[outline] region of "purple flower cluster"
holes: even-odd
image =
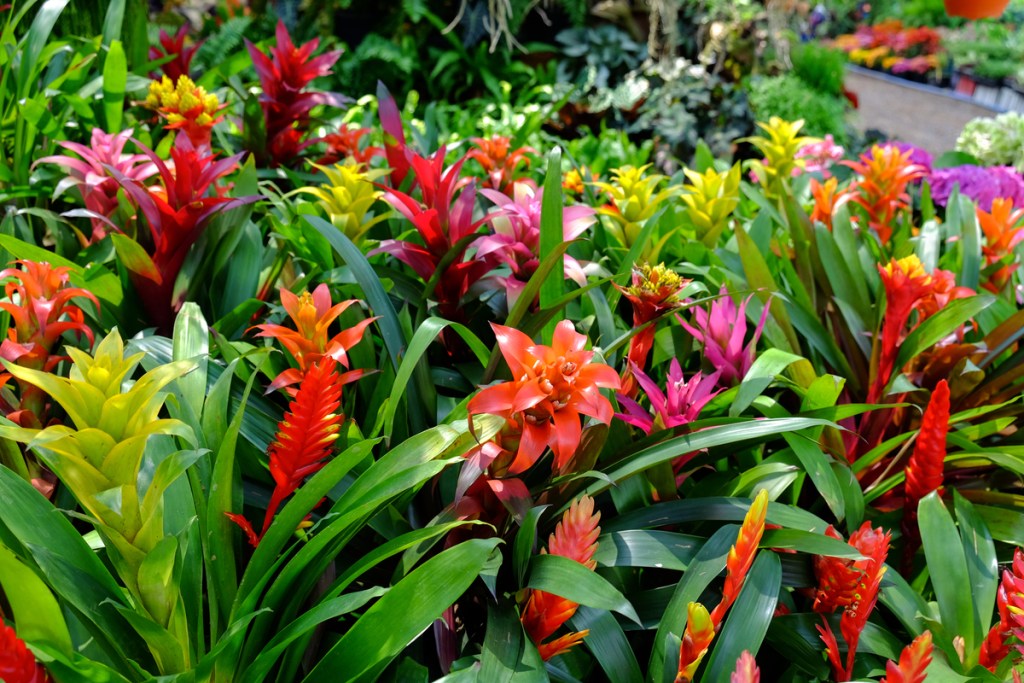
[[[1024,205],[1024,178],[1011,167],[983,167],[966,165],[951,168],[937,169],[932,172],[930,179],[932,198],[937,205],[946,206],[954,187],[959,187],[960,194],[968,197],[977,203],[980,209],[991,211],[993,201],[998,198],[1011,198],[1016,206]]]
[[[932,174],[933,157],[929,152],[922,148],[910,143],[899,141],[891,141],[884,144],[888,146],[896,147],[902,154],[911,150],[910,160],[913,164],[918,165],[923,167],[928,175]]]

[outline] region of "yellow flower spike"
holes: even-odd
[[[699,603],[691,602],[687,606],[688,617],[680,649],[679,669],[675,679],[676,683],[690,683],[703,658],[708,651],[715,635],[715,628],[707,609]]]
[[[726,172],[719,172],[712,168],[707,169],[703,174],[689,169],[684,169],[684,173],[690,182],[682,187],[685,192],[680,198],[687,208],[687,213],[697,230],[699,238],[709,247],[713,247],[727,225],[733,212],[739,204],[741,172],[738,163]]]
[[[168,122],[167,129],[183,129],[196,146],[209,144],[211,128],[223,118],[215,116],[223,108],[216,94],[206,92],[205,88],[198,86],[186,75],[181,75],[175,84],[165,75],[161,80],[152,82],[145,103],[147,107],[157,110]]]
[[[388,169],[367,169],[350,159],[346,163],[329,166],[312,165],[325,174],[328,182],[316,187],[302,187],[296,191],[316,196],[331,222],[351,240],[357,245],[373,226],[389,217],[391,213],[387,212],[377,215],[372,214],[370,210],[383,193],[375,188],[373,182],[388,174]]]
[[[597,212],[612,219],[606,226],[613,236],[628,249],[637,240],[645,222],[655,214],[662,203],[679,194],[681,188],[672,186],[658,191],[658,186],[668,178],[660,174],[645,175],[646,169],[651,168],[649,164],[641,167],[625,166],[611,171],[613,180],[609,182],[594,181],[595,186],[609,195],[612,206],[601,207]],[[644,260],[655,260],[657,248],[646,247],[642,255]],[[658,241],[654,239],[650,242],[655,245]]]
[[[792,122],[786,121],[778,117],[772,117],[768,123],[759,122],[758,126],[763,129],[765,135],[749,137],[742,140],[754,145],[766,157],[763,162],[755,161],[750,164],[765,188],[765,194],[772,198],[777,198],[785,193],[790,179],[795,170],[803,168],[806,164],[805,159],[797,158],[796,154],[802,146],[819,141],[815,138],[798,135],[804,124],[803,120]]]

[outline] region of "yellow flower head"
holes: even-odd
[[[806,160],[795,155],[803,146],[819,141],[815,138],[800,136],[799,133],[805,122],[801,120],[790,122],[777,117],[771,117],[768,123],[759,122],[758,126],[763,129],[765,134],[744,139],[754,145],[765,157],[764,163],[757,161],[750,163],[765,189],[765,194],[771,196],[779,196],[796,169],[803,168],[806,164]]]
[[[739,203],[741,174],[739,165],[734,165],[729,171],[720,173],[713,168],[707,169],[703,174],[689,169],[684,169],[684,173],[690,182],[682,187],[686,192],[680,198],[687,208],[687,213],[694,225],[700,238],[709,246],[713,246]]]
[[[327,182],[317,187],[303,187],[299,191],[315,196],[328,215],[332,223],[355,243],[359,242],[369,229],[389,216],[387,212],[375,216],[370,210],[382,194],[372,183],[388,173],[386,169],[368,169],[350,159],[347,163],[325,166],[313,165],[327,176]]]
[[[573,168],[568,171],[564,176],[562,186],[565,191],[572,194],[579,195],[583,193],[584,189],[584,183],[581,169]]]
[[[627,295],[646,300],[657,299],[661,305],[672,305],[678,301],[677,294],[689,281],[681,277],[663,263],[652,266],[648,262],[638,266],[634,266],[632,284],[624,290]]]
[[[208,143],[212,126],[224,118],[215,116],[223,108],[216,94],[209,93],[202,87],[198,86],[186,75],[181,75],[175,85],[167,75],[160,80],[151,83],[145,105],[158,111],[168,122],[167,129],[184,129],[195,144]]]
[[[617,225],[612,227],[612,234],[628,248],[636,241],[644,223],[654,215],[662,203],[679,193],[679,187],[671,187],[658,191],[658,186],[668,178],[660,174],[644,175],[650,164],[641,167],[625,166],[612,170],[613,182],[597,182],[593,184],[611,197],[611,206],[599,209],[599,213],[610,217]],[[653,255],[644,253],[645,258],[653,258]]]
[[[923,278],[926,282],[930,277],[916,253],[898,260],[893,260],[881,268],[890,278],[897,274],[896,271],[908,279],[914,279]]]

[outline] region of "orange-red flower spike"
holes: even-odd
[[[917,508],[920,500],[934,491],[940,490],[943,484],[946,444],[950,415],[950,391],[946,380],[941,380],[932,394],[924,414],[915,447],[905,471],[906,477],[903,531],[906,541],[904,563],[908,566],[919,543],[919,531],[917,527]]]
[[[756,663],[754,656],[748,651],[744,650],[741,654],[737,661],[736,670],[731,674],[730,683],[760,683],[760,671]]]
[[[297,489],[306,478],[322,468],[338,435],[341,416],[339,412],[341,393],[337,364],[331,357],[325,357],[313,364],[304,377],[283,421],[279,423],[276,438],[269,448],[269,468],[276,485],[267,508],[263,528],[259,536],[255,535],[246,521],[238,515],[228,515],[245,530],[251,544],[255,546],[269,528],[276,512],[283,500]]]
[[[34,656],[27,648],[24,642],[18,638],[14,630],[0,621],[0,681],[7,683],[49,683],[50,679],[47,673],[41,666],[37,664]]]
[[[758,494],[747,513],[739,531],[737,540],[728,554],[726,568],[727,573],[721,602],[717,605],[711,614],[711,619],[717,631],[719,629],[726,613],[738,597],[745,581],[748,572],[754,560],[764,531],[768,500],[767,492],[763,490]]]
[[[586,631],[563,636],[548,643],[543,642],[576,613],[579,604],[556,595],[538,590],[531,590],[521,618],[524,628],[537,647],[545,661],[572,648],[587,635]],[[594,500],[585,495],[573,502],[549,539],[548,548],[549,553],[572,559],[592,570],[597,566],[593,557],[597,549],[597,539],[600,534],[600,512],[594,512]]]
[[[674,683],[690,683],[703,658],[706,654],[714,638],[716,631],[715,625],[706,608],[701,603],[691,602],[687,606],[688,617],[681,644],[678,672]]]
[[[926,631],[903,650],[900,656],[899,663],[888,661],[886,668],[886,675],[880,683],[923,683],[926,679],[926,670],[932,659],[933,646],[931,633]]]

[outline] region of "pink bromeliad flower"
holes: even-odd
[[[750,342],[744,348],[743,343],[747,331],[746,308],[753,295],[745,300],[737,307],[723,284],[720,290],[720,297],[711,303],[709,312],[697,307],[694,313],[694,326],[687,324],[681,317],[676,316],[682,326],[702,344],[704,356],[713,367],[720,372],[720,382],[724,385],[732,385],[741,381],[754,361],[755,349],[767,319],[769,308],[765,306]]]
[[[801,147],[795,156],[806,160],[806,165],[802,168],[794,169],[794,175],[798,175],[803,172],[809,173],[816,172],[821,173],[823,177],[827,179],[832,175],[829,169],[836,163],[842,160],[845,154],[845,150],[843,146],[836,144],[832,135],[828,134],[824,139],[814,141]]]
[[[631,360],[632,373],[650,401],[654,415],[645,410],[634,400],[622,394],[617,395],[618,402],[625,408],[626,413],[616,413],[616,417],[640,429],[648,435],[655,431],[683,426],[696,420],[702,410],[722,389],[715,390],[722,372],[718,371],[706,376],[699,372],[692,376],[689,381],[685,381],[678,359],[673,359],[670,365],[665,392]]]
[[[49,156],[39,159],[36,163],[54,163],[68,169],[69,176],[58,184],[55,195],[59,195],[70,186],[77,187],[88,212],[96,215],[91,217],[93,230],[90,240],[82,238],[83,246],[100,240],[106,235],[108,226],[104,219],[109,219],[119,207],[118,190],[120,185],[109,169],[112,169],[125,178],[141,183],[157,173],[157,167],[145,154],[126,154],[123,149],[133,133],[132,128],[112,135],[94,127],[89,146],[74,142],[62,141],[57,143],[65,149],[78,155],[80,159],[68,156]]]
[[[544,189],[535,190],[525,183],[517,182],[514,186],[512,199],[501,192],[491,189],[481,189],[480,193],[492,201],[498,208],[491,223],[495,233],[483,236],[473,242],[477,259],[494,258],[511,269],[510,276],[493,278],[505,288],[509,308],[514,306],[520,294],[539,265],[540,225]],[[563,209],[563,237],[566,241],[575,239],[596,222],[595,210],[586,206],[570,206]],[[567,253],[564,257],[564,275],[582,287],[586,285],[587,268]]]

